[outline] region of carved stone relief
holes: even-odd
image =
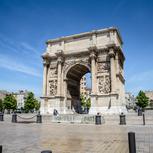
[[[119,65],[119,73],[123,75],[123,69],[120,63]]]
[[[119,68],[119,73],[122,74],[122,69],[120,65]]]
[[[105,76],[105,93],[109,93],[110,91],[110,77],[109,76]]]
[[[49,78],[52,78],[57,76],[57,69],[55,68],[50,68],[49,71]]]
[[[50,61],[50,65],[49,68],[52,69],[57,67],[57,61],[52,61],[51,63]]]
[[[50,94],[51,96],[55,96],[57,92],[57,80],[49,80],[49,84]]]
[[[97,62],[103,62],[107,61],[108,55],[107,51],[101,50],[103,51],[99,50],[99,53],[97,57]]]
[[[76,57],[76,60],[73,56],[73,58],[71,57],[69,58],[68,58],[64,64],[64,68],[63,66],[64,71],[65,71],[70,67],[75,64],[81,64],[88,65],[90,68],[89,59],[88,58],[82,59],[77,59]]]
[[[108,73],[110,70],[110,63],[108,62],[101,62],[103,63],[98,63],[97,72],[100,73]]]
[[[122,76],[123,74],[123,67],[120,61],[119,62],[119,72]]]
[[[99,93],[101,94],[105,94],[110,93],[110,79],[109,75],[103,75],[105,76],[100,76],[98,79],[98,85]]]

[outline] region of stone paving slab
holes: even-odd
[[[135,119],[132,115],[127,125],[119,125],[119,120],[118,116],[108,117],[106,123],[102,125],[77,124],[56,123],[46,122],[42,124],[34,123],[27,124],[17,123],[11,123],[11,116],[6,114],[4,122],[0,122],[0,145],[3,145],[3,153],[40,153],[42,150],[49,149],[53,151],[53,153],[128,153],[128,132],[132,131],[136,133],[136,143],[137,153],[153,153],[153,125],[148,125],[144,126],[139,123],[142,121],[138,121],[139,124],[134,124]],[[26,118],[27,117],[31,117],[35,114],[27,114]],[[111,122],[114,117],[113,125]]]
[[[0,144],[2,144],[4,149],[2,153],[38,153],[42,150],[47,149],[51,149],[55,153],[103,153],[101,152],[110,153],[128,153],[127,136],[126,131],[125,133],[125,128],[120,126],[114,127],[106,125],[102,126],[85,124],[73,124],[53,123],[49,123],[39,124],[35,123],[27,124],[15,123],[11,123],[9,117],[7,117],[4,122],[0,122]]]

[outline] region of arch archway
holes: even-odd
[[[74,109],[77,113],[81,113],[81,109],[80,96],[80,81],[81,79],[85,74],[90,72],[90,71],[89,67],[86,66],[82,64],[76,64],[72,66],[71,67],[67,72],[66,74],[67,82],[67,101],[69,101],[71,105],[71,109]]]
[[[61,114],[68,114],[73,112],[71,110],[73,106],[79,106],[80,96],[80,80],[82,76],[88,72],[91,72],[91,103],[90,114],[97,114],[97,112],[120,112],[124,103],[125,98],[124,87],[124,71],[123,67],[125,58],[122,49],[122,41],[119,33],[116,28],[109,28],[90,32],[73,35],[55,39],[49,40],[47,42],[47,47],[46,52],[42,55],[44,68],[43,75],[43,93],[41,107],[41,113],[45,114],[49,113],[52,114],[55,108]]]

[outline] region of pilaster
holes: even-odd
[[[62,79],[61,81],[62,75],[62,70],[63,56],[63,52],[64,51],[60,50],[56,53],[57,59],[57,96],[61,96],[61,92],[62,82],[61,83]]]
[[[66,109],[67,95],[67,79],[65,79],[64,82],[64,97],[63,110],[64,115],[66,113]]]
[[[44,68],[43,75],[43,96],[47,96],[47,78],[48,74],[47,76],[48,72],[48,66],[49,64],[47,60],[44,60],[43,64]]]
[[[110,73],[111,77],[111,91],[113,94],[116,90],[116,77],[115,64],[115,55],[114,48],[109,48],[109,52],[110,62],[110,69],[111,75]]]
[[[89,48],[90,53],[91,65],[91,69],[92,83],[92,94],[94,95],[98,94],[97,93],[96,89],[97,90],[96,86],[97,82],[96,73],[96,53],[97,49],[96,46],[93,46]]]

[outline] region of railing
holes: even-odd
[[[12,122],[14,123],[18,123],[16,122],[21,123],[32,123],[30,122],[42,123],[42,117],[39,112],[38,114],[31,117],[26,117],[20,116],[15,113],[13,113],[12,116]],[[24,121],[19,121],[18,122],[17,117],[23,120]],[[36,120],[34,121],[29,121],[30,120],[36,117]],[[27,121],[27,120],[28,120],[28,121]]]
[[[32,119],[38,116],[36,115],[35,115],[31,117],[24,117],[17,114],[17,117],[22,121],[17,120],[18,123],[35,123],[37,121],[35,120],[36,121],[31,121],[31,119]]]

